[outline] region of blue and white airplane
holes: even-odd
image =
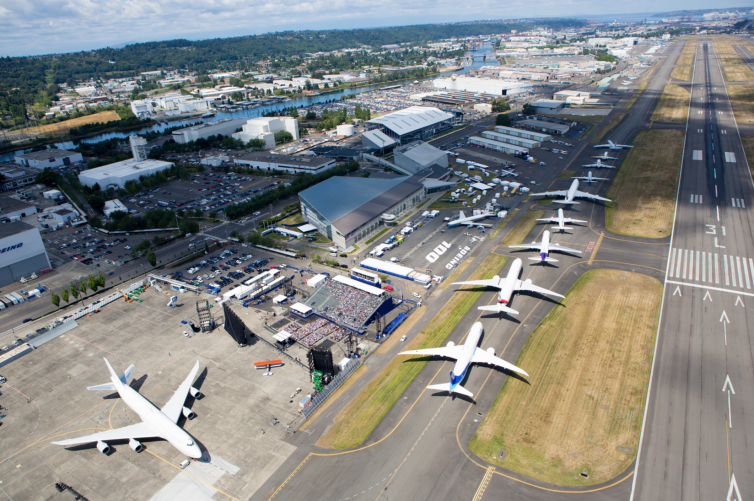
[[[530,244],[508,246],[512,249],[524,249],[535,250],[539,252],[540,256],[539,258],[535,257],[530,257],[529,260],[545,262],[557,262],[557,260],[549,257],[549,253],[552,251],[556,251],[570,253],[582,253],[582,251],[568,248],[561,246],[558,244],[550,242],[550,231],[544,230],[542,238],[542,242],[540,243],[533,242]]]
[[[110,446],[105,442],[110,441],[128,440],[130,448],[138,453],[142,451],[143,447],[138,438],[162,438],[188,457],[198,459],[202,457],[201,449],[187,432],[176,424],[182,414],[191,420],[196,415],[183,405],[189,393],[197,399],[203,396],[192,384],[198,372],[200,365],[198,360],[190,374],[162,409],[158,409],[149,401],[128,385],[134,366],[132,365],[118,377],[107,359],[104,359],[111,375],[111,382],[87,388],[91,390],[117,391],[125,403],[141,418],[142,422],[120,428],[105,431],[82,437],[54,442],[54,445],[70,446],[96,442],[97,449],[104,454],[109,454]]]
[[[398,355],[428,355],[454,359],[456,363],[450,373],[450,383],[429,385],[427,389],[457,393],[473,399],[473,394],[459,385],[465,376],[470,364],[484,364],[497,366],[509,371],[513,371],[528,377],[527,373],[521,369],[495,356],[495,350],[491,346],[486,351],[477,347],[483,331],[483,326],[481,322],[476,322],[472,327],[464,344],[456,346],[452,341],[444,347],[406,351]]]
[[[448,227],[465,226],[469,228],[476,226],[489,227],[493,226],[490,224],[486,224],[477,222],[490,217],[495,217],[495,214],[486,212],[477,215],[473,215],[466,217],[463,211],[459,211],[458,219],[454,220],[448,222]]]

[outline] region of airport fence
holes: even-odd
[[[358,359],[352,359],[345,369],[335,376],[329,384],[310,401],[312,402],[301,411],[306,420],[348,379],[363,363]]]

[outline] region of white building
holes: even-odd
[[[244,166],[266,171],[279,171],[291,173],[307,173],[316,174],[332,168],[336,165],[336,160],[331,158],[304,156],[297,156],[277,155],[258,152],[250,154],[243,155],[234,159],[236,165]]]
[[[531,92],[533,87],[531,83],[500,79],[482,78],[466,77],[464,76],[458,77],[454,75],[448,78],[438,78],[433,81],[433,87],[441,89],[470,92],[474,92],[490,94],[500,96]]]
[[[106,201],[103,211],[106,216],[110,217],[112,213],[117,212],[122,212],[126,214],[128,213],[128,209],[121,201],[116,199]]]
[[[36,227],[20,221],[0,226],[0,269],[0,286],[5,286],[33,273],[40,274],[44,270],[52,269],[39,231]]]
[[[211,136],[220,134],[224,136],[235,136],[235,131],[242,126],[246,119],[241,118],[239,119],[225,119],[178,130],[174,131],[172,135],[174,140],[178,143],[183,144],[194,141],[201,138],[205,139]]]
[[[234,138],[239,139],[245,143],[252,139],[261,139],[265,141],[265,149],[269,149],[275,146],[275,133],[285,130],[291,133],[294,141],[299,139],[298,121],[294,118],[290,117],[259,117],[261,118],[249,119],[243,126],[243,130],[232,135]]]
[[[51,214],[54,219],[62,223],[67,223],[77,218],[78,216],[76,212],[70,209],[66,208],[62,208],[53,212]]]
[[[216,88],[209,88],[199,89],[199,93],[201,97],[205,99],[210,98],[227,98],[231,96],[235,92],[245,93],[245,88],[232,86],[221,86]]]
[[[178,109],[179,103],[190,100],[193,98],[187,95],[183,95],[179,93],[168,93],[157,97],[155,96],[153,100],[157,105],[160,109],[167,110],[174,110]]]
[[[130,105],[131,109],[135,116],[139,117],[143,117],[151,115],[154,111],[151,99],[147,99],[145,100],[141,100],[131,101]]]
[[[41,170],[48,168],[56,169],[63,166],[67,166],[75,163],[84,161],[81,153],[53,148],[19,155],[15,156],[15,162],[20,165]]]
[[[95,94],[97,89],[96,90],[96,86],[94,86],[88,85],[90,86],[85,86],[77,87],[73,90],[80,96],[91,96]]]
[[[208,110],[211,108],[212,99],[188,99],[190,100],[181,101],[177,103],[177,109],[182,113],[191,113]]]
[[[17,221],[24,217],[38,213],[36,206],[21,200],[7,196],[0,196],[0,222]]]

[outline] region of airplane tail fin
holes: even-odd
[[[564,230],[571,230],[574,228],[570,227],[563,227],[562,229]],[[553,226],[550,228],[555,229],[561,229],[559,226]]]
[[[486,311],[492,311],[500,313],[504,313],[513,314],[517,315],[519,312],[501,304],[494,305],[484,306],[479,306],[477,310]]]
[[[114,383],[111,382],[86,388],[91,391],[117,391]],[[125,370],[118,378],[124,385],[128,385],[133,371],[135,366],[133,364]],[[113,371],[108,361],[108,367],[111,373],[111,374],[115,375],[114,371]]]
[[[450,383],[441,383],[443,384],[430,385],[426,388],[433,390],[444,391],[452,393],[457,393],[468,397],[473,399],[473,394],[461,386],[457,384],[451,391],[451,387]]]

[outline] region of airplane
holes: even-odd
[[[591,157],[595,159],[608,160],[616,160],[619,158],[615,157],[609,157],[607,151],[604,151],[602,155],[596,156]]]
[[[589,221],[578,220],[564,217],[564,213],[562,208],[559,208],[557,217],[553,217],[547,218],[537,219],[537,221],[550,222],[556,223],[559,225],[551,227],[554,229],[559,229],[561,232],[565,230],[570,230],[574,228],[564,226],[568,223],[586,223]]]
[[[601,178],[593,177],[591,171],[589,171],[587,176],[576,177],[572,177],[572,179],[576,179],[585,181],[588,183],[590,183],[598,181],[606,181],[610,180],[606,178]]]
[[[600,168],[613,169],[617,168],[615,166],[611,166],[604,163],[603,164],[601,159],[597,159],[596,163],[583,165],[582,167],[587,168],[595,168],[599,169]]]
[[[473,399],[473,394],[459,384],[464,378],[469,367],[472,363],[494,365],[509,371],[515,371],[529,378],[525,371],[495,356],[495,350],[491,347],[486,350],[480,349],[477,345],[483,332],[483,326],[481,322],[476,322],[472,327],[464,344],[456,346],[452,341],[443,347],[406,351],[398,355],[428,355],[454,359],[456,363],[450,373],[450,383],[430,385],[426,389],[446,391],[452,394],[457,393]]]
[[[459,215],[458,219],[448,222],[448,227],[465,226],[472,228],[473,226],[492,227],[492,224],[485,224],[477,222],[488,217],[494,217],[495,215],[491,213],[483,212],[482,214],[474,215],[467,217],[465,216],[464,211],[459,211]]]
[[[562,196],[566,198],[563,200],[555,200],[554,203],[567,204],[579,204],[573,200],[576,197],[582,197],[597,200],[611,202],[611,200],[595,195],[584,192],[578,190],[579,184],[579,179],[574,179],[568,190],[563,190],[530,194],[533,196]]]
[[[611,150],[620,150],[623,148],[632,148],[632,146],[613,143],[612,141],[608,140],[609,141],[605,144],[595,145],[594,148],[608,148]]]
[[[508,247],[514,249],[518,248],[523,249],[529,249],[538,250],[540,254],[540,258],[530,257],[529,260],[539,260],[542,262],[557,262],[557,260],[549,257],[549,252],[554,251],[573,253],[582,253],[582,251],[563,247],[558,244],[550,243],[550,231],[544,230],[541,243],[532,242],[531,244],[515,245]]]
[[[506,175],[510,175],[514,177],[519,177],[519,174],[511,170],[501,169],[500,168],[500,173],[501,177],[504,177]]]
[[[522,260],[518,257],[512,264],[506,277],[500,277],[496,275],[493,279],[459,282],[452,283],[455,285],[471,285],[491,287],[499,289],[497,303],[496,305],[479,306],[477,310],[488,311],[502,312],[510,314],[518,314],[519,312],[507,306],[514,292],[525,291],[535,292],[544,295],[553,295],[563,298],[565,297],[552,291],[533,285],[530,279],[522,281],[518,278],[522,269]]]
[[[134,364],[118,377],[107,359],[104,358],[111,376],[111,382],[86,388],[91,391],[115,390],[127,405],[141,418],[143,422],[74,439],[51,442],[55,445],[69,446],[96,442],[97,449],[104,454],[108,454],[111,448],[106,442],[117,440],[128,440],[130,448],[138,453],[144,449],[138,438],[163,438],[181,452],[191,458],[198,459],[203,456],[200,448],[189,434],[176,424],[182,414],[192,420],[196,415],[183,405],[189,393],[199,400],[203,395],[192,384],[201,365],[198,360],[191,372],[167,403],[159,410],[153,404],[128,385]]]

